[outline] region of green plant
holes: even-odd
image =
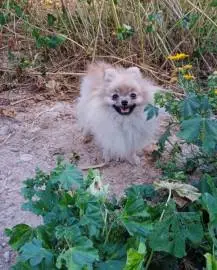
[[[217,151],[217,120],[215,116],[216,108],[216,89],[217,87],[216,74],[214,73],[208,77],[207,83],[202,85],[196,81],[195,77],[189,71],[192,67],[191,65],[179,66],[177,69],[178,83],[179,87],[183,90],[184,94],[176,94],[175,92],[157,93],[155,96],[155,100],[157,105],[164,108],[172,117],[164,133],[157,143],[158,149],[152,153],[156,158],[160,158],[162,154],[166,149],[166,143],[168,143],[172,146],[170,151],[171,159],[169,162],[164,162],[158,161],[158,165],[163,171],[163,176],[167,179],[180,180],[189,179],[189,174],[195,170],[200,169],[201,173],[208,173],[214,175],[217,167],[215,162]],[[184,156],[182,150],[184,143],[185,145],[194,146],[193,150],[189,157],[185,157],[185,161],[182,166],[178,166],[177,160]],[[171,134],[176,134],[180,141],[172,142],[170,141]],[[175,61],[182,57],[187,57],[181,54],[176,56],[171,56],[171,59]],[[151,113],[149,118],[155,117],[155,114]],[[145,110],[151,110],[148,106]],[[156,112],[158,109],[156,106]]]
[[[134,185],[125,190],[125,196],[118,201],[113,197],[108,197],[108,187],[102,184],[98,171],[90,170],[86,177],[73,165],[59,161],[56,168],[48,175],[37,169],[35,178],[25,180],[22,192],[26,201],[23,206],[23,210],[28,210],[42,217],[44,223],[36,227],[31,227],[26,224],[19,224],[10,229],[6,229],[6,233],[9,238],[9,244],[18,254],[17,262],[11,269],[126,269],[162,269],[163,265],[167,269],[174,269],[177,265],[181,266],[187,260],[193,265],[205,265],[205,260],[209,264],[215,264],[215,255],[216,245],[215,229],[217,225],[216,213],[217,209],[217,190],[213,179],[209,176],[198,189],[189,185],[169,182],[157,182],[153,185]],[[185,200],[184,206],[180,207],[177,203],[177,194]],[[162,189],[169,192],[164,193]]]

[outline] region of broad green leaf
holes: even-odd
[[[208,253],[207,253],[204,255],[206,259],[206,270],[217,270],[217,260],[212,254]]]
[[[184,120],[181,124],[181,130],[178,135],[182,138],[186,140],[186,142],[191,143],[196,143],[200,140],[202,148],[205,152],[213,151],[214,150],[217,143],[217,121],[206,118],[202,118],[201,116],[196,116],[195,118],[187,120]]]
[[[93,246],[93,245],[92,241],[85,236],[82,236],[81,234],[81,230],[77,224],[75,225],[69,226],[65,226],[61,225],[57,226],[55,230],[55,234],[58,240],[65,240],[67,244],[72,244],[70,245],[75,246],[85,248],[92,248]]]
[[[124,270],[140,270],[144,269],[143,267],[144,259],[145,255],[132,248],[130,248],[127,253],[127,260],[126,264],[124,268]]]
[[[212,222],[212,224],[217,222],[217,198],[208,193],[204,193],[206,194],[203,194],[201,200],[203,205],[206,209],[209,214],[210,222],[211,224]]]
[[[10,270],[33,270],[33,267],[30,266],[28,262],[26,262],[18,261],[17,263],[10,268]]]
[[[101,205],[97,202],[91,202],[91,200],[88,204],[84,214],[81,218],[80,220],[80,224],[83,226],[87,226],[89,231],[89,235],[97,237],[101,228],[102,228],[103,224],[103,218],[101,209]]]
[[[146,33],[151,33],[155,31],[155,28],[153,24],[149,24],[146,28]]]
[[[153,185],[150,184],[136,185],[133,184],[133,185],[126,189],[125,192],[126,196],[129,197],[142,197],[144,199],[150,199],[156,195],[156,193],[154,189]]]
[[[127,253],[127,259],[126,264],[124,268],[124,270],[140,270],[144,269],[143,266],[145,258],[147,254],[146,246],[145,243],[144,239],[140,239],[138,246],[138,249],[132,248],[129,249]]]
[[[67,164],[64,169],[64,170],[61,171],[61,173],[51,178],[52,183],[59,183],[61,187],[63,187],[65,190],[76,189],[81,187],[83,183],[83,176],[81,171],[74,166],[70,164]]]
[[[109,260],[105,262],[101,262],[96,266],[96,270],[123,270],[125,263],[126,263],[125,260]]]
[[[175,203],[171,202],[168,207],[165,213],[162,221],[157,223],[154,229],[149,238],[150,243],[150,247],[155,251],[162,251],[167,252],[176,257],[181,258],[187,254],[185,249],[187,239],[188,240],[194,243],[198,243],[202,240],[203,236],[203,229],[200,218],[200,214],[195,212],[177,212],[175,207]]]
[[[195,95],[190,95],[186,97],[180,105],[181,106],[182,114],[184,118],[184,119],[192,116],[196,114],[198,110],[198,109],[200,106],[200,102],[199,98]]]
[[[99,258],[97,250],[93,248],[86,249],[81,247],[74,247],[65,251],[61,254],[58,256],[56,265],[58,269],[61,269],[65,264],[67,268],[67,269],[80,270],[86,269],[90,270],[93,269],[93,263],[99,260]],[[64,265],[63,263],[64,260]]]
[[[186,142],[187,142],[191,143],[198,139],[198,138],[200,134],[201,123],[202,119],[201,116],[196,116],[195,118],[187,120],[184,120],[181,124],[181,131],[177,134],[182,138],[186,140]]]
[[[48,36],[47,43],[48,48],[50,48],[54,49],[63,44],[66,39],[65,37],[61,35],[61,36],[54,35],[49,37]]]
[[[216,232],[217,226],[217,201],[216,194],[214,194],[214,196],[209,193],[205,193],[202,195],[201,202],[202,204],[204,208],[205,208],[209,215],[209,219],[208,228],[209,234],[216,248],[217,246]]]
[[[203,96],[200,101],[200,113],[208,113],[210,111],[211,107],[210,105],[208,96]]]
[[[150,104],[149,104],[145,107],[144,112],[146,112],[147,116],[146,120],[148,121],[149,120],[153,118],[158,116],[159,112],[159,109],[156,107]]]
[[[148,217],[150,216],[148,212],[147,213],[146,205],[142,197],[137,198],[135,197],[129,197],[126,203],[123,214],[124,215],[131,217]]]
[[[152,228],[152,223],[151,225],[150,221],[146,219],[151,216],[150,215],[147,210],[148,208],[141,196],[139,197],[129,197],[123,210],[120,216],[120,219],[123,224],[131,236],[132,235],[136,235],[146,237],[150,232]]]
[[[33,267],[38,265],[44,260],[46,265],[48,266],[52,264],[53,254],[49,251],[42,247],[42,243],[41,241],[34,238],[31,242],[26,243],[20,250],[21,254],[20,256],[21,260],[25,261],[29,261],[30,265],[33,266]]]
[[[57,20],[55,16],[54,15],[49,13],[48,15],[47,13],[47,21],[49,26],[53,26],[56,20]]]
[[[11,237],[10,238],[8,243],[10,244],[13,249],[18,250],[27,242],[28,242],[32,239],[33,233],[33,229],[29,226],[25,224],[18,224],[11,229],[7,229],[6,232],[7,236]]]
[[[217,7],[217,0],[212,0],[210,4],[209,5],[213,7]]]
[[[3,13],[4,12],[0,12],[0,25],[2,25],[2,26],[6,24],[8,20],[8,15]]]
[[[215,120],[205,119],[203,120],[202,131],[202,145],[203,149],[207,152],[214,150],[217,143],[217,123]]]
[[[127,230],[130,235],[135,236],[140,236],[147,237],[150,233],[152,231],[153,227],[152,223],[150,223],[150,221],[145,222],[139,221],[134,221],[133,218],[128,218],[124,217],[126,218],[121,218],[121,220],[123,224]]]
[[[21,7],[17,4],[16,4],[14,1],[13,5],[12,9],[13,8],[15,12],[18,17],[23,17],[24,12],[23,11]]]

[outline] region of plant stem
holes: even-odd
[[[120,23],[118,18],[117,11],[115,5],[114,0],[111,0],[113,12],[114,20],[115,20],[116,28],[119,28],[120,27]]]
[[[171,187],[169,190],[169,194],[167,200],[165,204],[165,208],[164,208],[160,217],[159,222],[161,222],[165,213],[166,210],[165,209],[168,205],[169,202],[171,198],[172,192]],[[148,270],[150,264],[154,253],[152,249],[151,252],[146,264],[145,269],[146,270]]]

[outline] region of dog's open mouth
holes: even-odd
[[[118,113],[122,115],[130,115],[132,113],[136,106],[136,104],[128,106],[119,106],[113,105],[113,106]]]

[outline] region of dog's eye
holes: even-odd
[[[131,93],[130,96],[132,99],[136,99],[137,95],[135,93]]]
[[[119,97],[119,95],[117,94],[113,94],[112,96],[112,100],[117,100]]]

